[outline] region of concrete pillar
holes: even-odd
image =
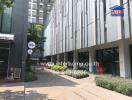
[[[51,56],[51,62],[54,62],[54,56]]]
[[[123,41],[124,40],[120,41],[119,46],[119,55],[120,69],[120,76],[122,77],[126,77],[124,78],[128,77],[131,77],[131,71],[130,58],[130,53],[128,41],[125,40]]]
[[[58,53],[57,56],[57,62],[60,62],[59,55]]]
[[[68,55],[65,51],[64,56],[64,62],[67,63],[68,61]]]
[[[77,62],[78,64],[78,52],[75,50],[73,54],[73,63],[74,61],[73,69],[78,69]]]
[[[93,49],[92,49],[90,50],[89,51],[89,72],[92,72],[92,68],[94,64],[95,60],[96,62],[95,52],[97,52]]]

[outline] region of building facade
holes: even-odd
[[[93,62],[96,61],[101,62],[106,69],[108,73],[112,73],[118,75],[122,77],[132,77],[132,38],[131,40],[132,32],[132,1],[130,0],[56,0],[56,1],[52,10],[50,14],[50,20],[48,25],[44,33],[47,38],[47,40],[45,43],[45,49],[44,56],[46,57],[50,57],[52,61],[56,62],[57,61],[61,61],[68,62],[66,61],[77,62],[84,62],[85,60],[89,62],[89,69],[92,65],[93,67]],[[122,11],[124,12],[124,16],[112,16],[111,11],[112,13],[112,7],[116,6],[117,5],[124,8]]]
[[[43,24],[44,12],[44,0],[29,0],[29,3],[28,8],[29,6],[28,11],[28,22],[30,23],[34,23]]]
[[[3,14],[0,15],[0,49],[0,73],[4,73],[2,75],[9,77],[10,76],[9,72],[10,74],[11,69],[15,68],[19,68],[22,69],[21,72],[22,74],[25,67],[26,61],[26,47],[27,43],[26,42],[26,36],[27,28],[28,16],[27,18],[28,11],[27,13],[28,6],[27,4],[28,0],[15,0],[15,6],[11,8],[6,8]]]

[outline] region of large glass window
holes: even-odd
[[[12,14],[11,16],[12,12],[12,8],[6,8],[3,14],[1,15],[0,16],[0,32],[3,33],[10,33],[11,31],[11,20]]]
[[[119,49],[117,48],[110,48],[108,49],[97,50],[96,53],[96,59],[98,62],[103,64],[103,65],[106,69],[107,73],[115,75],[119,75],[120,74],[119,69]]]
[[[9,52],[7,48],[10,46],[7,44],[2,44],[1,42],[0,47],[0,76],[5,77],[6,77],[7,73],[8,66],[9,62],[8,63],[8,58],[9,54],[8,56]]]

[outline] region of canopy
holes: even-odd
[[[14,37],[16,37],[12,34],[4,34],[0,33],[0,40],[2,40],[7,41],[5,40],[10,41],[14,41]]]

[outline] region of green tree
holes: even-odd
[[[36,45],[36,47],[32,50],[35,52],[40,52],[44,51],[44,48],[42,47],[42,43],[46,41],[46,37],[42,36],[40,33],[42,32],[43,26],[41,25],[36,24],[31,27],[33,28],[28,29],[27,36],[27,42],[32,41],[34,41]],[[28,55],[27,60],[27,69],[30,68],[30,57],[32,56]],[[38,58],[40,58],[39,56]]]
[[[39,52],[44,51],[44,48],[42,47],[42,43],[46,41],[46,37],[44,37],[40,34],[42,31],[42,27],[44,26],[40,25],[37,25],[37,24],[33,26],[33,28],[28,29],[27,37],[28,43],[30,41],[34,41],[36,44],[36,48],[34,48],[34,52],[37,51],[41,51]]]
[[[0,0],[0,14],[3,13],[5,8],[7,7],[10,8],[8,7],[13,7],[14,5],[14,0]]]

